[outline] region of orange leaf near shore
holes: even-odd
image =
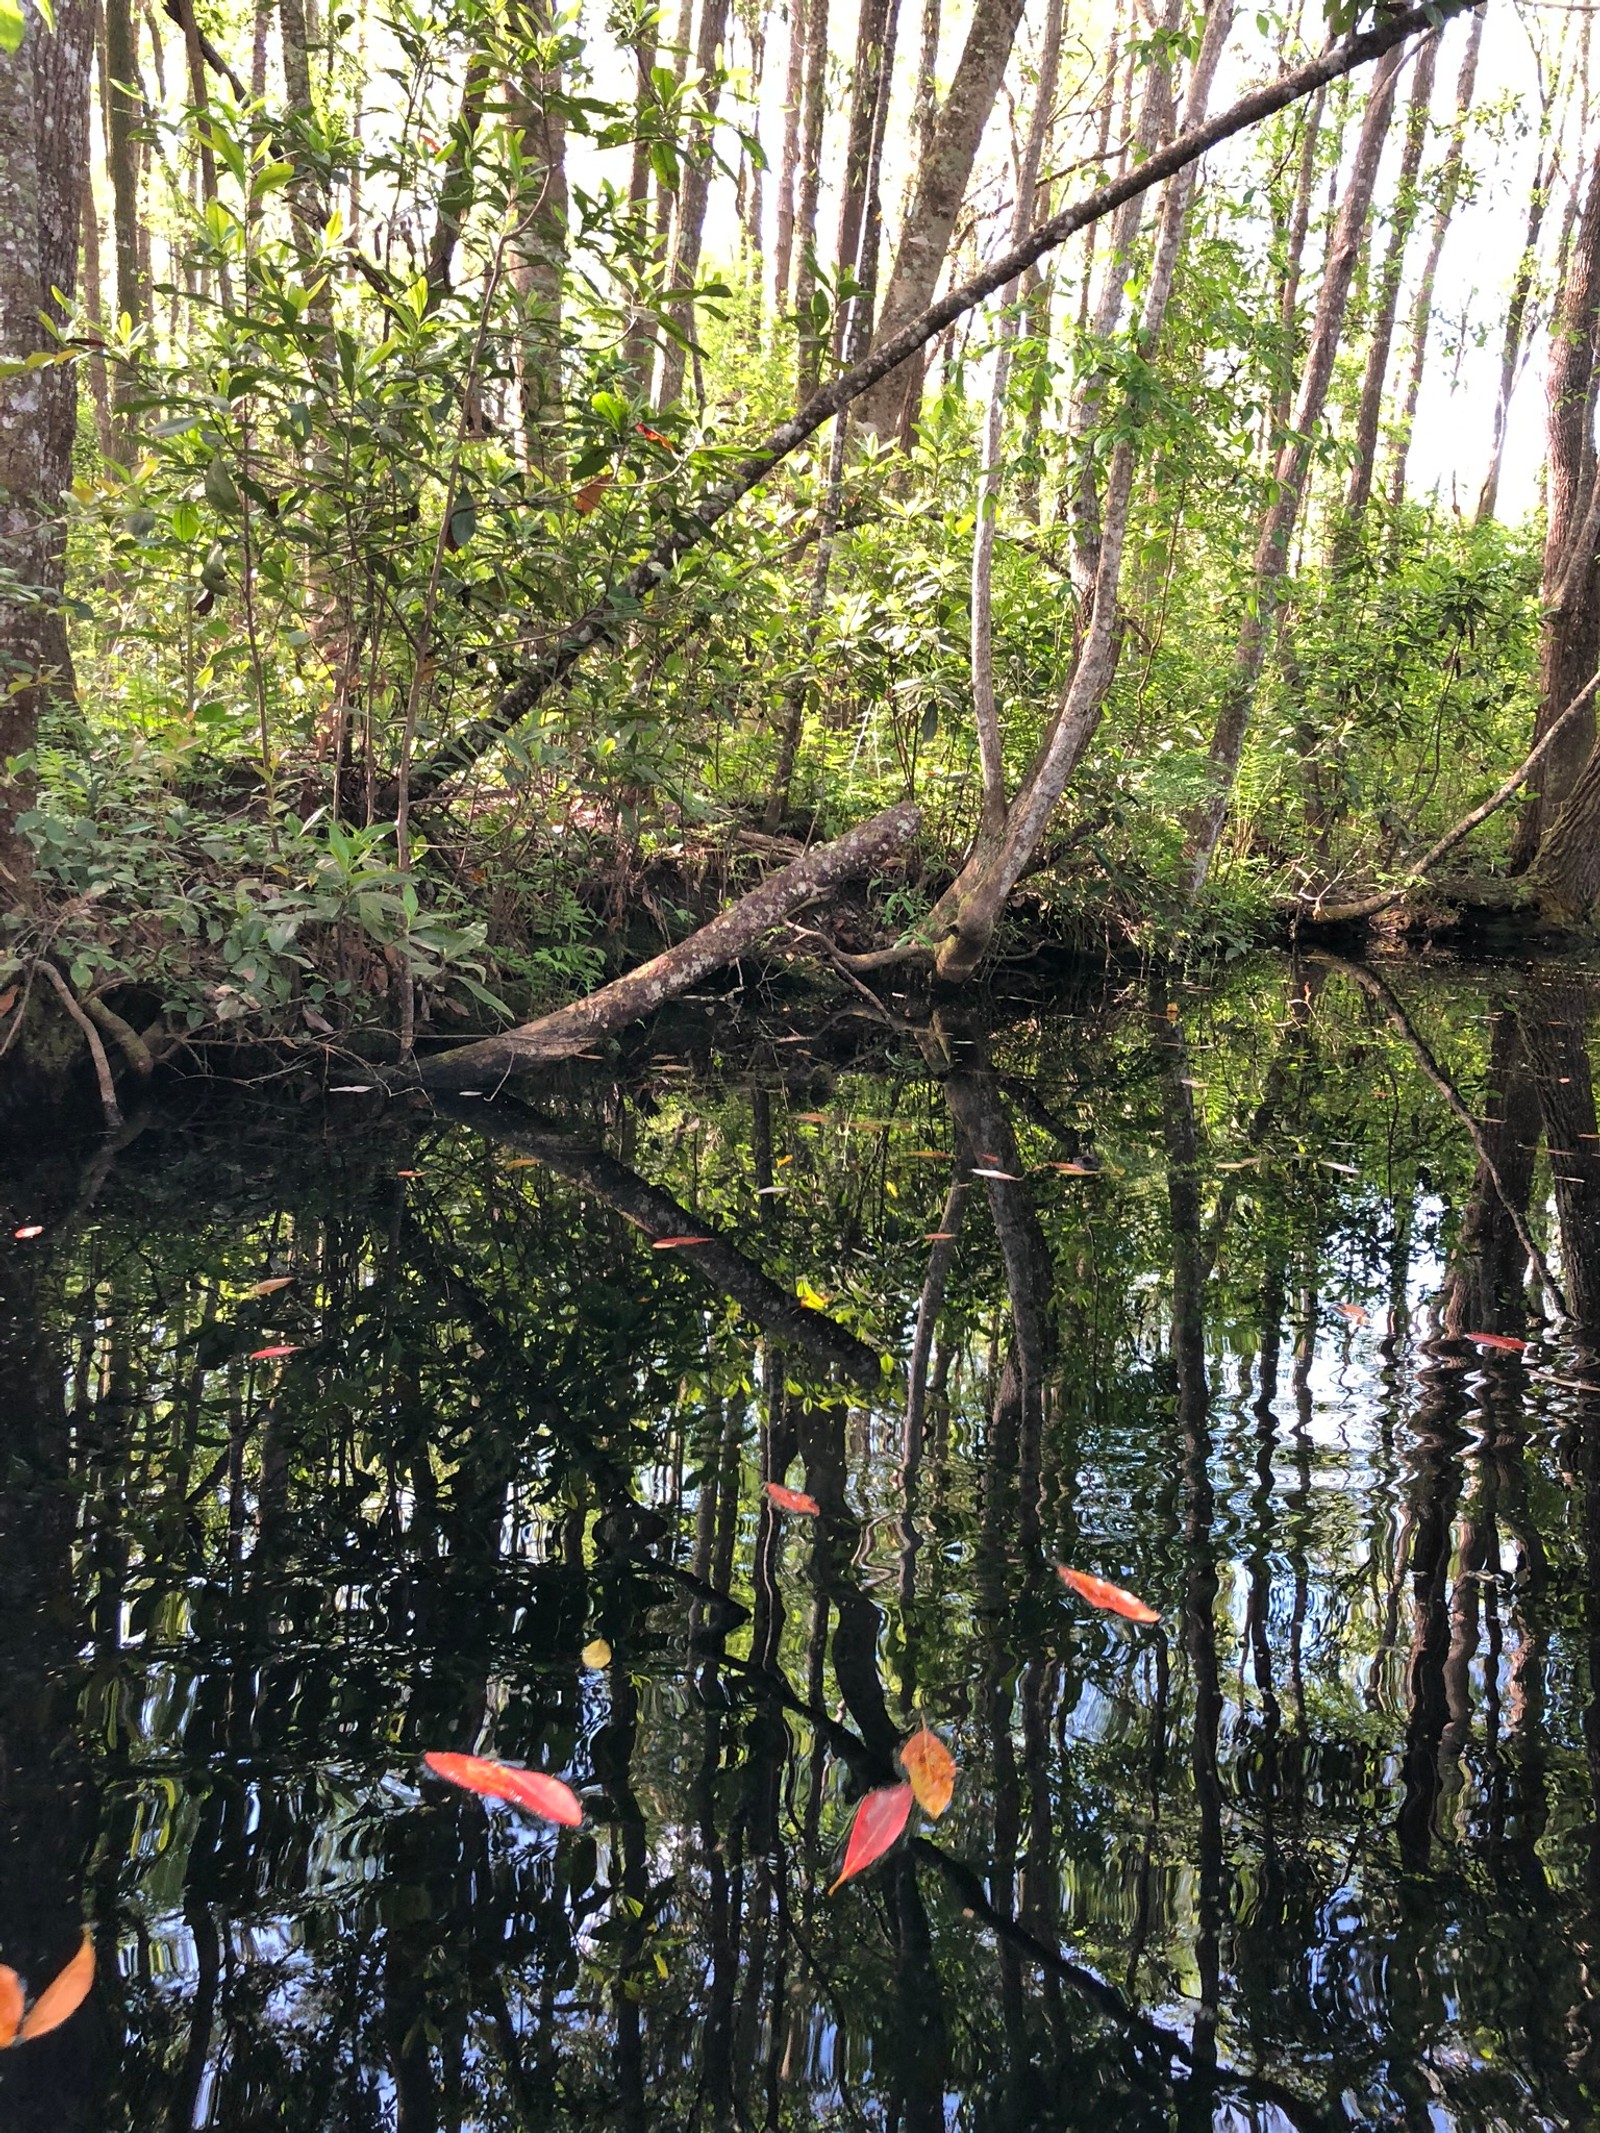
[[[9,2046],[15,2038],[22,2016],[24,2004],[23,1988],[17,1972],[9,1966],[0,1965],[0,2050]]]
[[[598,505],[605,491],[616,477],[609,473],[596,477],[584,484],[574,492],[573,505],[580,515],[587,515],[593,512]]]
[[[1524,1352],[1530,1344],[1524,1339],[1484,1332],[1466,1332],[1462,1338],[1481,1347],[1497,1351],[1516,1353]]]
[[[945,1743],[929,1728],[925,1726],[901,1745],[898,1758],[907,1775],[917,1804],[933,1819],[938,1820],[950,1805],[958,1766]]]
[[[564,1781],[542,1774],[473,1755],[431,1751],[422,1758],[428,1769],[443,1780],[484,1797],[504,1799],[538,1816],[566,1826],[578,1826],[584,1817],[581,1802]]]
[[[1355,1327],[1363,1327],[1369,1324],[1369,1314],[1365,1308],[1357,1304],[1346,1302],[1338,1302],[1333,1307],[1335,1312]]]
[[[1058,1575],[1068,1588],[1096,1608],[1117,1614],[1136,1623],[1150,1624],[1160,1621],[1159,1613],[1127,1589],[1096,1576],[1058,1565]]]
[[[714,1240],[708,1236],[700,1235],[678,1235],[653,1240],[652,1249],[659,1251],[689,1246],[701,1245]]]
[[[765,1494],[777,1509],[811,1517],[820,1515],[820,1506],[809,1494],[791,1489],[781,1483],[770,1481],[764,1484]]]
[[[905,1829],[913,1802],[913,1788],[910,1782],[871,1790],[862,1798],[856,1810],[842,1868],[828,1893],[833,1894],[841,1885],[873,1864],[889,1850]]]

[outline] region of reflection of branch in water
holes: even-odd
[[[803,1305],[723,1237],[714,1234],[702,1218],[601,1150],[586,1147],[545,1125],[533,1114],[502,1100],[493,1106],[454,1103],[440,1097],[437,1107],[486,1136],[524,1153],[594,1194],[653,1238],[692,1234],[707,1241],[679,1249],[675,1254],[765,1330],[810,1351],[813,1356],[869,1390],[879,1390],[884,1381],[879,1358],[872,1349],[826,1315]]]
[[[1092,2005],[1146,2046],[1184,2067],[1196,2081],[1213,2090],[1230,2090],[1272,2105],[1301,2133],[1322,2133],[1328,2123],[1314,2105],[1268,2078],[1230,2069],[1197,2065],[1185,2038],[1130,2006],[1116,1988],[1013,1919],[994,1909],[977,1873],[926,1836],[910,1839],[911,1854],[934,1865],[958,1893],[964,1913],[1025,1953],[1035,1963],[1071,1983]]]
[[[1426,1076],[1470,1136],[1484,1170],[1502,1201],[1530,1264],[1534,1267],[1561,1321],[1570,1322],[1571,1314],[1561,1289],[1506,1186],[1478,1122],[1385,981],[1372,972],[1338,957],[1327,955],[1318,957],[1341,971],[1379,1003],[1390,1023],[1410,1048]]]

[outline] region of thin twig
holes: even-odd
[[[37,966],[57,992],[67,1012],[83,1032],[93,1060],[102,1106],[108,1125],[114,1129],[122,1127],[123,1119],[116,1097],[114,1081],[106,1052],[98,1031],[59,971],[49,961],[41,960]]]

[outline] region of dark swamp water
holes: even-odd
[[[0,2053],[0,2128],[73,2132],[694,2128],[1570,2128],[1600,2113],[1600,1153],[1591,1062],[1600,991],[1581,970],[1304,964],[1258,963],[1202,989],[1111,976],[1065,1003],[916,1028],[693,1011],[607,1062],[448,1116],[373,1096],[176,1093],[119,1148],[57,1134],[10,1148],[0,1190],[0,1955],[38,1991],[91,1932],[96,1988],[58,2031]],[[830,1897],[854,1803],[925,1720],[960,1763],[951,1810]],[[567,1831],[437,1783],[422,1754],[471,1749],[566,1777],[586,1814]],[[1162,1613],[1154,1629],[1093,1611],[1061,1586],[1058,1563],[1128,1584]],[[776,1513],[765,1480],[809,1491],[818,1517]]]

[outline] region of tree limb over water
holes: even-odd
[[[640,607],[735,506],[806,440],[968,311],[1078,232],[1197,161],[1210,149],[1458,14],[1469,11],[1464,0],[1444,0],[1385,18],[1358,35],[1338,41],[1315,58],[1248,93],[1073,206],[1051,217],[996,257],[984,270],[939,300],[833,379],[764,439],[727,481],[713,485],[607,596],[561,634],[486,713],[411,774],[410,795],[419,800],[471,766],[516,727],[550,691],[564,683],[592,646],[612,640],[636,615]]]

